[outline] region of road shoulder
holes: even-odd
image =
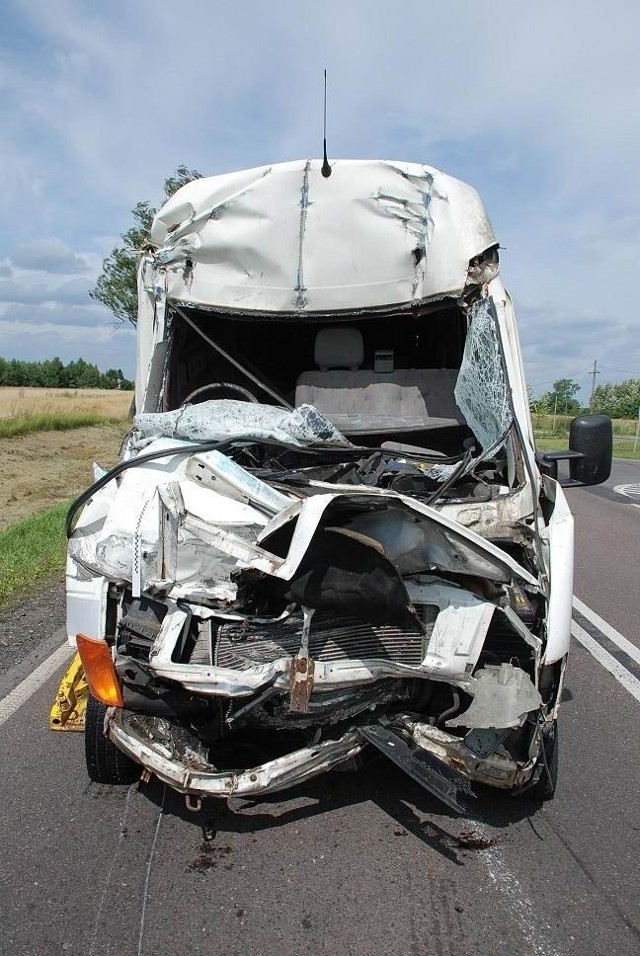
[[[7,692],[64,641],[64,635],[61,631],[65,622],[65,582],[59,579],[53,583],[49,581],[45,587],[34,588],[30,594],[0,611],[0,696]]]

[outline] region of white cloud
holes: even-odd
[[[381,0],[326,1],[321,4],[243,2],[220,9],[206,0],[192,0],[187,10],[165,0],[116,1],[103,6],[72,0],[50,0],[46,3],[14,4],[15,13],[39,41],[37,57],[17,52],[6,35],[7,53],[0,62],[6,144],[1,149],[0,214],[12,225],[4,241],[26,243],[59,234],[96,276],[106,237],[117,234],[130,224],[130,208],[141,198],[157,199],[163,178],[181,161],[208,173],[320,153],[322,68],[329,68],[329,150],[331,155],[397,158],[431,163],[472,182],[484,197],[503,247],[504,274],[521,313],[525,361],[533,380],[551,380],[598,357],[612,368],[640,368],[631,329],[637,322],[631,288],[636,269],[640,195],[632,157],[640,152],[639,61],[640,6],[633,0],[616,0],[606,11],[594,0],[541,1],[533,8],[507,0],[450,0],[445,5],[408,0],[398,9]],[[22,288],[42,286],[13,301],[40,304],[51,287],[45,276],[17,274],[9,278]],[[80,286],[59,293],[72,302]]]
[[[36,304],[48,302],[54,302],[68,304],[79,304],[88,302],[88,293],[93,283],[86,279],[75,278],[54,286],[47,285],[43,283],[30,284],[11,280],[0,280],[0,302],[15,303],[31,303]]]
[[[114,325],[114,320],[109,311],[96,303],[65,304],[60,302],[46,304],[38,303],[33,304],[21,303],[12,303],[4,307],[4,311],[0,312],[0,320],[7,321],[19,322],[37,326],[46,325],[53,325],[62,327],[77,326],[112,329]]]
[[[21,269],[32,271],[40,271],[51,274],[66,275],[85,273],[90,269],[87,262],[65,243],[56,237],[31,240],[18,244],[11,258],[13,265]]]
[[[28,323],[0,318],[0,334],[3,357],[37,361],[59,356],[65,363],[80,357],[97,365],[102,371],[110,367],[122,368],[126,377],[133,378],[135,373],[135,332],[128,328],[114,330],[106,326],[101,328],[49,323]]]

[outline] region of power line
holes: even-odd
[[[599,368],[609,371],[616,372],[633,376],[640,377],[640,371],[637,367],[635,370],[623,369],[616,368],[606,365]]]

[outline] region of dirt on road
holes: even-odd
[[[13,438],[0,438],[0,453],[2,457],[2,481],[0,485],[0,529],[20,519],[78,494],[92,482],[92,462],[96,461],[106,467],[115,465],[126,425],[103,425],[64,431],[38,432]]]

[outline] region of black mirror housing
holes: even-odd
[[[611,474],[613,443],[613,431],[611,418],[605,415],[596,414],[592,415],[580,415],[571,421],[569,443],[570,451],[579,454],[569,458],[570,479],[585,485],[597,485],[607,480]]]
[[[597,485],[607,480],[610,475],[612,463],[613,431],[611,418],[605,415],[582,415],[573,419],[570,426],[569,451],[546,451],[536,456],[540,472],[558,481],[558,461],[569,461],[569,479],[560,479],[562,486],[579,485]]]

